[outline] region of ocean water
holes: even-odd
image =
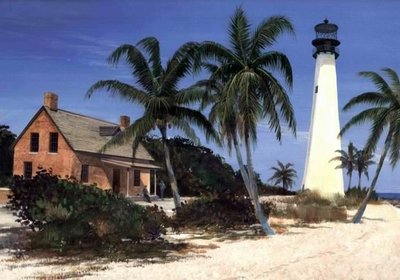
[[[378,192],[377,194],[379,198],[386,199],[395,199],[400,200],[400,193],[382,193]]]

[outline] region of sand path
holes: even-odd
[[[85,279],[232,279],[400,279],[400,211],[387,203],[386,205],[369,205],[363,223],[358,225],[334,223],[313,224],[308,227],[290,227],[288,232],[271,238],[267,237],[255,240],[242,240],[218,242],[207,240],[220,248],[207,250],[205,253],[190,255],[178,261],[167,263],[142,264],[135,261],[129,262],[108,263],[105,270],[91,271],[89,275],[82,274],[80,278]],[[96,262],[86,263],[80,263],[79,266],[71,267],[43,264],[30,260],[24,260],[10,263],[9,257],[0,254],[0,274],[7,279],[24,279],[25,277],[67,274],[71,271],[97,266]]]

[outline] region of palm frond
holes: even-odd
[[[159,77],[162,75],[163,71],[160,55],[160,50],[159,41],[154,37],[147,37],[138,42],[137,45],[143,48],[149,53],[150,57],[149,61],[152,65],[151,70],[152,68],[153,77]]]
[[[274,70],[278,70],[282,75],[290,89],[292,88],[293,84],[293,75],[291,65],[289,60],[286,55],[282,53],[274,51],[270,52],[268,52],[263,54],[256,58],[254,62],[252,63],[254,68],[262,68],[266,67],[269,69]]]
[[[145,58],[138,48],[134,46],[128,44],[124,44],[119,47],[109,56],[108,60],[111,64],[116,65],[123,55],[126,61],[131,67],[133,71],[132,72],[133,76],[139,80],[137,82],[145,89],[151,93],[155,88],[153,77],[153,75]]]
[[[264,48],[271,45],[276,42],[278,36],[285,32],[292,34],[294,34],[294,29],[291,23],[286,17],[282,16],[272,16],[262,21],[258,26],[255,31],[251,40],[252,44],[251,52],[251,56],[254,57],[258,55]]]
[[[204,131],[207,140],[211,140],[219,144],[219,140],[218,133],[217,133],[212,125],[202,113],[196,110],[178,106],[173,106],[169,112],[172,116],[184,121],[187,121],[194,124],[198,127]]]
[[[270,73],[262,69],[257,69],[256,73],[257,72],[260,76],[263,82],[261,89],[262,89],[261,94],[270,92],[274,98],[275,104],[279,106],[280,110],[280,115],[285,121],[288,125],[288,127],[295,136],[296,134],[296,128],[297,126],[293,107],[291,103],[288,95],[285,90],[280,84],[274,76]]]
[[[382,108],[378,107],[374,108],[367,109],[357,114],[351,118],[341,130],[339,133],[339,136],[343,136],[351,127],[362,124],[366,122],[374,119],[382,110]]]
[[[205,80],[204,83],[200,82],[198,82],[195,84],[185,89],[180,90],[176,96],[175,95],[175,100],[178,105],[189,105],[194,103],[201,102],[203,99],[208,93],[212,85],[211,82],[207,84]]]
[[[391,92],[391,88],[390,87],[384,79],[378,74],[374,72],[368,71],[361,71],[363,72],[359,72],[359,75],[363,77],[367,78],[373,82],[376,88],[378,88],[381,93],[387,94]]]
[[[392,139],[390,149],[390,161],[392,168],[395,168],[400,158],[400,109],[399,107],[393,117],[393,122],[392,120],[391,125],[393,128]]]
[[[165,75],[162,85],[161,92],[169,92],[172,90],[176,90],[178,82],[184,77],[189,74],[192,69],[195,58],[199,50],[199,44],[194,42],[187,42],[180,47],[174,54],[172,58],[168,61],[166,66]]]
[[[241,60],[242,59],[233,52],[221,44],[211,41],[205,41],[201,43],[200,49],[201,57],[206,60],[206,59],[210,59],[215,61],[219,61],[225,64],[227,62],[240,64],[244,67],[245,66]]]
[[[372,125],[370,130],[370,134],[366,142],[365,147],[366,151],[371,153],[376,150],[376,146],[382,134],[383,130],[387,127],[389,127],[388,116],[390,115],[390,111],[383,109],[380,110],[380,111],[375,117],[372,121]]]
[[[376,106],[382,106],[388,104],[390,100],[388,100],[387,96],[381,94],[377,92],[366,92],[354,97],[347,102],[343,108],[343,111],[347,111],[357,105],[361,105],[368,104]]]
[[[99,151],[103,153],[108,149],[114,146],[123,144],[127,143],[133,139],[132,146],[137,146],[137,141],[140,141],[153,127],[155,123],[155,119],[154,119],[149,115],[144,115],[143,117],[138,119],[126,129],[121,131],[116,135],[111,138]]]
[[[149,96],[144,92],[138,89],[131,85],[121,82],[117,80],[101,80],[92,85],[88,90],[86,94],[86,98],[90,98],[93,94],[95,92],[99,90],[104,89],[109,92],[110,92],[111,96],[118,96],[124,100],[131,102],[136,102],[140,104],[145,104],[149,100]]]
[[[197,136],[195,131],[190,125],[188,122],[181,119],[175,118],[171,118],[170,121],[173,126],[184,133],[189,139],[193,141],[194,145],[198,145],[200,144],[200,140]]]
[[[235,50],[235,54],[239,57],[241,57],[245,62],[247,58],[250,46],[250,25],[248,22],[247,17],[243,9],[240,7],[236,9],[236,10],[231,20],[228,32],[231,46]]]
[[[383,68],[382,71],[390,78],[392,87],[394,89],[400,90],[399,88],[400,84],[400,82],[399,78],[397,74],[393,69],[389,68]]]

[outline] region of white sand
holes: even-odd
[[[90,275],[80,275],[84,279],[227,279],[400,279],[400,210],[390,205],[369,205],[362,224],[328,223],[314,224],[307,228],[290,227],[288,232],[271,238],[267,237],[256,240],[241,240],[220,242],[214,241],[202,241],[202,243],[212,243],[220,247],[216,249],[209,249],[203,253],[191,254],[178,261],[167,263],[143,264],[136,261],[104,264],[94,262],[68,266],[44,264],[34,260],[11,260],[9,255],[0,253],[0,274],[3,279],[21,279],[34,276],[50,276],[65,275],[85,270],[92,266],[93,270],[89,271]],[[94,266],[105,269],[97,271]]]

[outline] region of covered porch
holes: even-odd
[[[157,187],[157,170],[161,168],[156,165],[150,163],[140,162],[131,162],[112,159],[102,159],[102,161],[110,170],[109,174],[111,174],[110,182],[113,192],[122,194],[127,197],[140,197],[143,191],[145,187],[150,195],[151,196],[158,196]]]

